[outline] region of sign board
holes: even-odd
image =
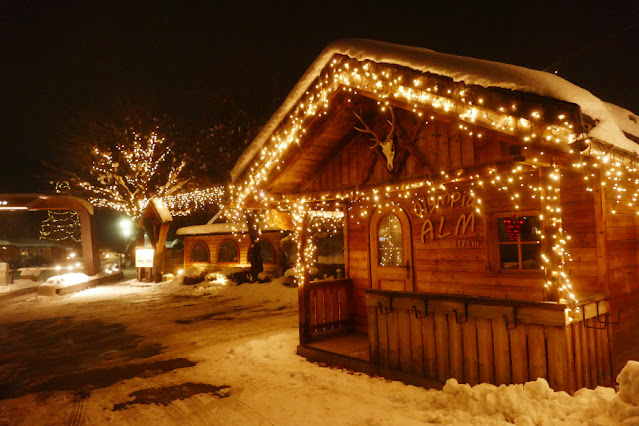
[[[149,248],[138,248],[135,252],[135,266],[138,268],[153,268],[154,250]]]

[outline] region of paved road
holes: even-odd
[[[241,391],[212,377],[192,376],[198,364],[206,361],[201,352],[223,353],[231,343],[295,326],[297,314],[293,303],[246,303],[235,297],[215,295],[159,294],[146,291],[130,293],[127,285],[120,284],[95,289],[96,297],[67,297],[58,302],[30,300],[0,302],[0,424],[74,424],[101,423],[112,419],[130,419],[131,424],[143,424],[143,419],[121,414],[128,412],[135,413],[135,407],[147,404],[167,407],[158,421],[167,424],[182,423],[185,417],[193,418],[187,424],[216,424],[241,404]],[[176,414],[170,403],[186,399],[191,406]],[[256,412],[252,421],[263,424],[269,423]],[[250,415],[250,407],[240,410],[243,416]]]

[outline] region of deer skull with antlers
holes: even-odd
[[[364,129],[362,129],[355,127],[356,130],[362,133],[372,135],[371,140],[376,143],[368,148],[374,149],[378,146],[380,146],[383,154],[387,162],[387,169],[392,172],[393,168],[393,163],[395,155],[395,142],[394,138],[395,128],[395,116],[393,108],[389,107],[391,119],[386,121],[391,127],[390,131],[383,141],[379,137],[363,120],[355,111],[354,114],[357,117],[364,127]]]

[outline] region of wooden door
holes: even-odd
[[[393,212],[377,210],[371,217],[370,232],[371,285],[373,289],[400,291],[414,291],[414,281],[411,234],[409,218],[403,210],[397,210]]]

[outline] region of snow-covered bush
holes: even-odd
[[[200,268],[194,267],[190,267],[185,270],[183,274],[183,285],[192,285],[197,284],[205,280],[206,275],[206,271]]]

